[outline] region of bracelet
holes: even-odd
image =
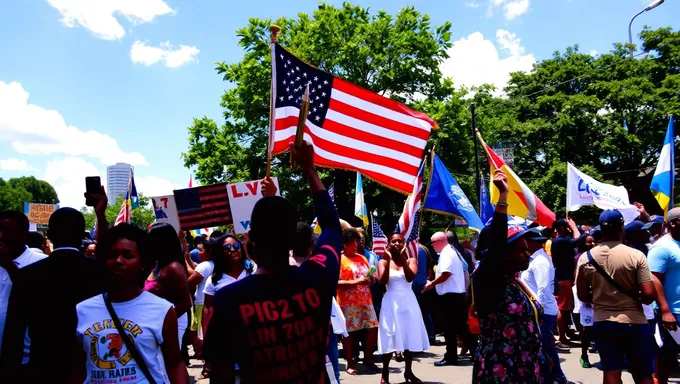
[[[508,203],[506,202],[499,202],[495,205],[497,206],[504,207],[508,207]]]

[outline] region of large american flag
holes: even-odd
[[[420,218],[420,209],[422,200],[423,180],[423,171],[425,162],[423,161],[421,165],[416,178],[414,181],[411,193],[406,200],[403,211],[398,224],[399,232],[404,239],[406,244],[407,257],[417,257],[418,247],[418,242]]]
[[[381,229],[375,217],[372,217],[371,222],[372,220],[372,234],[373,242],[372,251],[378,256],[382,258],[385,253],[385,248],[388,244],[388,240],[384,233]]]
[[[217,184],[177,190],[174,191],[175,200],[181,229],[188,230],[218,226],[232,223],[232,219],[228,197],[227,187],[227,183]]]
[[[272,68],[273,72],[274,119],[272,140],[270,150],[274,155],[287,151],[289,143],[294,141],[298,120],[300,103],[306,86],[310,86],[310,104],[305,129],[304,139],[315,146],[315,164],[326,167],[354,170],[388,187],[408,194],[420,164],[431,129],[437,124],[426,115],[415,111],[394,100],[389,99],[326,73],[303,62],[278,44],[273,44],[272,53],[274,57]]]

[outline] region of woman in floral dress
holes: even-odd
[[[501,171],[495,171],[494,184],[501,192],[492,223],[481,232],[476,257],[481,262],[472,279],[474,302],[481,331],[478,348],[475,354],[472,383],[496,383],[531,384],[544,382],[541,371],[546,360],[542,351],[539,323],[542,309],[529,290],[516,277],[518,272],[528,268],[530,255],[527,250],[527,243],[523,237],[524,231],[521,227],[515,226],[508,227],[507,214],[508,185],[506,175]]]
[[[375,283],[375,272],[371,271],[369,264],[365,257],[357,253],[360,236],[354,228],[343,230],[343,252],[340,265],[340,277],[337,288],[337,301],[341,308],[345,317],[348,337],[344,337],[342,341],[344,354],[347,361],[347,373],[354,376],[357,372],[353,356],[354,339],[355,331],[366,329],[367,335],[364,347],[364,356],[363,363],[376,372],[381,370],[373,362],[373,350],[377,343],[378,327],[378,320],[373,306],[370,286]]]

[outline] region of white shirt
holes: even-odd
[[[226,273],[224,273],[217,283],[218,284],[213,284],[213,278],[211,275],[207,280],[204,290],[204,293],[208,295],[214,296],[217,291],[222,288],[226,286],[244,278],[247,276],[245,268],[238,277],[234,278]]]
[[[435,287],[438,294],[443,295],[447,293],[466,293],[464,269],[460,254],[451,245],[447,245],[441,252],[439,257],[439,261],[437,266],[436,277],[438,277],[444,272],[450,272],[452,275],[445,281]]]
[[[554,296],[554,290],[555,268],[551,259],[543,249],[540,249],[531,256],[531,260],[528,269],[521,273],[521,279],[536,296],[538,301],[543,307],[545,315],[558,315],[558,309],[557,302]]]
[[[79,303],[76,307],[78,321],[76,335],[81,343],[85,352],[87,377],[84,383],[148,383],[142,371],[127,349],[117,330],[105,305],[102,295],[98,295]],[[172,306],[170,302],[144,290],[139,296],[126,302],[111,303],[127,335],[132,337],[135,346],[149,369],[151,375],[157,383],[170,383],[165,367],[161,346],[163,342],[162,328],[166,315]]]
[[[8,273],[4,268],[0,267],[0,349],[2,345],[2,340],[7,314],[8,304],[11,291],[13,285]],[[26,250],[13,261],[19,269],[23,268],[38,261],[45,259],[47,256],[41,253],[38,253],[26,247]],[[28,331],[26,331],[24,342],[24,354],[23,363],[27,363],[30,349],[30,339],[28,336]]]
[[[204,304],[204,290],[207,282],[210,278],[214,270],[214,261],[206,261],[202,262],[196,266],[195,271],[199,273],[203,278],[201,282],[197,286],[195,296],[194,305],[200,305]]]

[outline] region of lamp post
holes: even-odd
[[[630,45],[632,45],[632,30],[631,32],[632,24],[633,22],[636,17],[643,13],[651,10],[657,7],[663,3],[664,3],[664,0],[656,0],[651,3],[644,9],[633,16],[633,17],[630,21],[628,28],[629,42]],[[633,52],[634,52],[632,47],[629,47],[629,52],[630,58],[633,58]]]

